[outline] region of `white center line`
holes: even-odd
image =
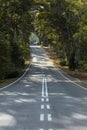
[[[44,102],[44,98],[41,98],[41,101]]]
[[[49,98],[46,98],[46,102],[49,102]]]
[[[42,97],[48,97],[48,90],[47,81],[45,77],[43,77],[42,82]]]
[[[48,92],[47,81],[45,77],[45,93],[46,95],[44,96],[48,97]]]
[[[52,121],[52,117],[51,114],[48,114],[48,121]]]
[[[45,130],[41,128],[41,129],[38,130]],[[52,129],[47,129],[50,130],[54,130]]]
[[[42,97],[44,97],[44,90],[45,92],[44,87],[44,79],[43,77],[42,84]]]
[[[41,105],[41,109],[44,109],[44,105]]]
[[[40,121],[44,121],[44,114],[40,114]]]
[[[47,109],[50,109],[50,105],[48,104],[46,105]]]

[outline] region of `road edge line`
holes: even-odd
[[[23,75],[13,82],[1,88],[0,87],[0,91],[6,88],[7,88],[21,80],[26,74],[29,70],[31,65],[31,62],[28,67],[23,74]]]
[[[86,88],[79,84],[74,82],[67,77],[63,74],[61,73],[63,72],[59,72],[62,70],[60,68],[59,71],[57,69],[58,73],[60,73],[60,75],[69,81],[73,84],[81,88],[82,89],[87,91],[87,88]]]

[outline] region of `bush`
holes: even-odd
[[[16,70],[13,70],[9,72],[7,72],[6,77],[7,78],[18,78],[16,77],[20,76],[20,71],[15,69]]]
[[[79,66],[79,69],[86,71],[87,69],[87,61],[81,61],[83,60],[79,61],[79,65],[78,63]]]
[[[84,64],[82,68],[83,70],[87,72],[87,64]]]
[[[64,60],[62,61],[60,61],[60,65],[62,66],[66,66],[66,61]]]
[[[79,66],[81,67],[85,64],[87,63],[87,62],[82,60],[80,61],[79,62]]]

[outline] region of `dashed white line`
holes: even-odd
[[[44,79],[43,77],[42,84],[42,97],[44,97],[44,90],[45,92],[44,88],[45,90],[44,85]]]
[[[52,121],[52,115],[50,114],[48,114],[48,121]]]
[[[38,130],[45,130],[41,128],[41,129]],[[47,129],[50,130],[54,130],[52,129]]]
[[[42,95],[41,102],[44,102],[41,106],[41,110],[45,109],[46,106],[46,109],[50,109],[50,107],[49,103],[47,104],[43,104],[46,102],[49,102],[48,94],[48,90],[47,81],[45,77],[44,75],[42,82]],[[40,115],[40,121],[45,121],[45,115],[46,114],[42,113]],[[46,115],[47,117],[47,121],[52,121],[52,115],[47,113]],[[38,130],[46,130],[42,128],[41,128]],[[51,128],[47,129],[50,130],[54,130]]]
[[[45,77],[43,77],[42,82],[42,97],[48,97],[48,90],[47,81]]]
[[[47,109],[50,109],[50,105],[46,104],[48,105],[46,105]]]
[[[44,98],[41,98],[41,101],[44,102]]]
[[[44,105],[41,105],[41,109],[44,109]]]
[[[49,98],[46,98],[46,102],[49,102]]]
[[[48,97],[48,92],[47,81],[45,77],[45,79],[45,96]]]
[[[40,114],[40,121],[44,121],[44,114]]]

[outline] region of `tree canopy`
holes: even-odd
[[[38,36],[41,43],[47,46],[49,46],[53,47],[57,54],[62,56],[63,59],[67,58],[69,66],[72,70],[74,56],[75,57],[79,60],[87,61],[87,1],[85,0],[34,0],[0,0],[0,78],[5,78],[8,74],[10,72],[16,68],[18,68],[23,67],[25,60],[26,57],[29,52],[29,37],[31,33],[31,32],[35,32]]]
[[[29,44],[28,46],[30,32],[31,30],[31,21],[30,10],[32,2],[32,0],[23,0],[25,1],[17,0],[9,0],[3,1],[5,0],[0,0],[0,77],[3,78],[12,70],[19,67],[23,66],[25,61],[26,56],[29,52]]]
[[[57,52],[62,49],[64,54],[63,55],[67,56],[68,61],[69,63],[69,67],[72,67],[72,58],[76,57],[75,56],[80,60],[87,60],[87,1],[85,0],[42,0],[34,0],[35,4],[36,13],[34,15],[34,27],[41,41],[46,45],[50,45],[55,48]]]

